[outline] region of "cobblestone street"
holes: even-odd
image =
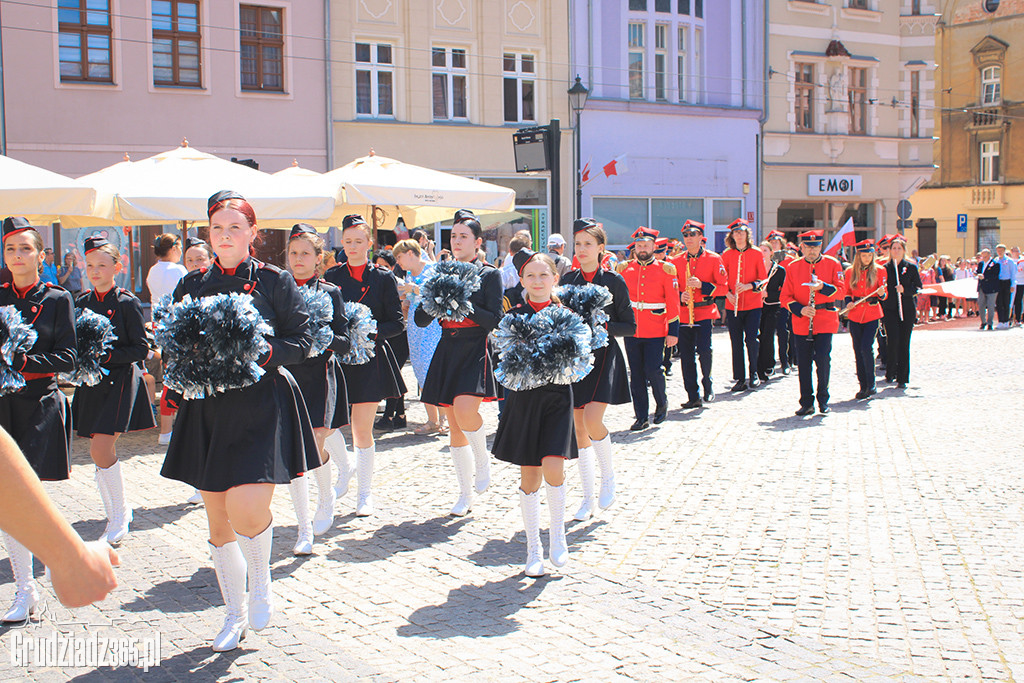
[[[119,588],[101,605],[71,612],[58,605],[36,564],[49,609],[24,632],[44,637],[54,629],[142,637],[160,633],[162,661],[158,668],[61,669],[11,666],[11,628],[0,629],[0,675],[6,680],[463,680],[981,680],[1024,681],[1024,463],[1019,438],[1023,413],[1019,378],[1024,365],[1024,330],[980,332],[974,326],[914,331],[911,386],[904,392],[883,383],[875,400],[859,403],[849,336],[834,337],[831,415],[797,418],[797,378],[780,377],[744,395],[730,394],[728,335],[714,334],[717,401],[697,412],[678,409],[684,399],[678,361],[669,380],[670,418],[660,427],[632,435],[630,406],[609,409],[617,467],[618,502],[589,522],[568,524],[572,558],[565,568],[537,581],[523,577],[524,542],[515,468],[496,462],[490,487],[466,519],[447,517],[456,486],[446,441],[401,431],[379,437],[375,517],[355,518],[353,491],[339,503],[336,524],[305,559],[292,556],[296,520],[287,488],[277,490],[272,568],[278,612],[264,632],[250,632],[238,651],[217,655],[208,648],[223,619],[223,607],[206,542],[203,508],[184,505],[190,489],[158,476],[164,455],[154,431],[123,436],[118,446],[136,522],[120,550]],[[47,486],[59,507],[88,541],[97,538],[105,524],[85,441],[77,438],[72,481]],[[5,552],[0,563],[0,605],[7,607],[14,589]],[[580,498],[576,468],[569,466],[569,516]],[[491,436],[496,424],[496,408],[483,408]],[[410,422],[425,419],[420,404],[410,404]]]

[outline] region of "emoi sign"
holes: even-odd
[[[808,174],[808,196],[859,196],[861,192],[861,175],[818,175]]]

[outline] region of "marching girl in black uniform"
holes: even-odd
[[[387,339],[402,333],[405,325],[396,281],[392,274],[368,263],[368,253],[371,247],[372,231],[361,216],[349,215],[343,219],[342,240],[347,262],[331,268],[324,274],[324,280],[339,287],[344,301],[358,302],[368,307],[377,323],[375,356],[362,365],[342,365],[348,392],[353,442],[356,452],[357,499],[356,516],[370,516],[374,510],[371,489],[375,455],[373,424],[377,406],[381,400],[402,396],[407,390]]]
[[[256,383],[203,398],[182,400],[161,475],[197,487],[202,493],[210,531],[209,546],[227,612],[224,625],[211,646],[216,652],[234,649],[250,627],[259,631],[267,625],[274,611],[269,564],[273,531],[270,505],[276,484],[287,484],[302,473],[321,465],[315,437],[301,393],[290,373],[282,367],[303,362],[312,344],[306,307],[291,274],[249,257],[251,246],[258,233],[255,214],[247,201],[235,192],[225,191],[213,195],[208,202],[210,241],[217,257],[212,267],[186,274],[172,296],[177,303],[187,295],[194,299],[226,293],[250,293],[255,308],[274,332],[266,340],[270,346],[258,363],[267,371]]]
[[[904,258],[906,241],[903,235],[896,235],[889,243],[890,259],[885,266],[886,297],[881,302],[885,324],[887,345],[886,362],[886,381],[897,383],[899,389],[905,389],[909,380],[911,334],[916,320],[916,307],[915,296],[922,287],[918,265]]]
[[[86,277],[93,288],[80,294],[76,301],[76,307],[90,310],[109,319],[117,336],[107,357],[101,360],[101,367],[108,372],[96,386],[80,386],[76,388],[72,405],[75,428],[79,436],[90,439],[90,455],[96,466],[95,476],[104,504],[108,521],[103,538],[112,545],[120,542],[128,532],[133,517],[132,508],[125,502],[122,472],[116,454],[116,441],[121,433],[149,429],[156,426],[142,366],[150,351],[141,303],[131,292],[115,286],[114,277],[121,270],[120,251],[102,236],[85,239]]]
[[[590,283],[606,287],[612,293],[612,303],[606,307],[609,340],[607,346],[595,350],[594,368],[587,377],[573,385],[575,431],[579,454],[578,464],[584,499],[575,515],[575,520],[584,521],[594,513],[595,455],[601,471],[601,490],[597,503],[602,509],[610,507],[614,501],[615,489],[610,433],[602,421],[608,404],[619,405],[631,402],[625,362],[619,345],[613,338],[632,336],[637,329],[626,283],[618,273],[600,268],[607,235],[602,226],[591,218],[579,218],[574,223],[574,254],[581,267],[566,273],[561,280],[561,285],[582,285]]]
[[[309,491],[309,478],[303,475],[291,481],[290,489],[298,523],[298,536],[294,550],[295,555],[311,555],[314,535],[321,535],[333,526],[335,497],[329,456],[324,449],[324,441],[332,431],[349,423],[349,410],[345,381],[342,366],[336,354],[344,354],[349,348],[347,333],[348,321],[344,313],[344,302],[339,288],[318,278],[324,255],[324,241],[312,226],[300,223],[292,226],[287,251],[288,266],[298,286],[324,292],[330,299],[333,312],[332,324],[333,340],[325,350],[289,368],[303,395],[313,428],[322,465],[311,471],[317,481],[318,503],[314,519],[310,520],[308,503]]]
[[[77,360],[74,305],[71,295],[60,287],[42,283],[38,274],[45,257],[43,240],[24,217],[10,217],[3,220],[2,233],[4,261],[13,279],[0,285],[0,306],[14,306],[38,337],[27,353],[15,355],[13,369],[22,373],[26,385],[17,391],[0,397],[0,426],[11,435],[40,479],[53,481],[69,479],[71,443],[71,412],[65,396],[57,386],[56,373],[73,371]],[[25,547],[4,531],[4,541],[9,554],[16,591],[13,604],[0,620],[4,622],[23,622],[35,611],[40,599],[33,576],[33,554]]]
[[[471,509],[473,492],[482,493],[490,483],[490,457],[487,451],[483,420],[479,413],[480,403],[496,399],[496,387],[487,345],[487,335],[501,320],[503,291],[500,271],[478,259],[478,250],[482,243],[482,228],[475,215],[466,209],[455,213],[450,240],[453,257],[459,261],[474,264],[479,268],[480,288],[468,297],[474,311],[459,322],[441,321],[442,336],[433,355],[421,392],[421,401],[444,409],[450,428],[450,449],[455,468],[460,495],[450,514],[463,517]],[[426,327],[434,318],[420,306],[416,308],[414,319],[417,326]]]

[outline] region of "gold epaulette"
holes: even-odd
[[[677,270],[675,265],[666,261],[662,262],[662,264],[664,269],[666,273],[672,276],[677,276]]]

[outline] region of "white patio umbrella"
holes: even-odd
[[[345,214],[360,213],[378,229],[393,229],[400,216],[408,228],[450,219],[456,209],[471,209],[479,214],[509,212],[514,209],[515,193],[512,189],[375,155],[371,149],[370,155],[355,160],[322,176],[326,180],[344,187],[344,204],[338,207],[329,220],[331,225],[340,225]]]
[[[94,189],[78,181],[42,168],[5,156],[0,156],[0,217],[16,215],[25,217],[35,224],[46,224],[58,220],[60,215],[89,215],[92,211],[96,193]]]

